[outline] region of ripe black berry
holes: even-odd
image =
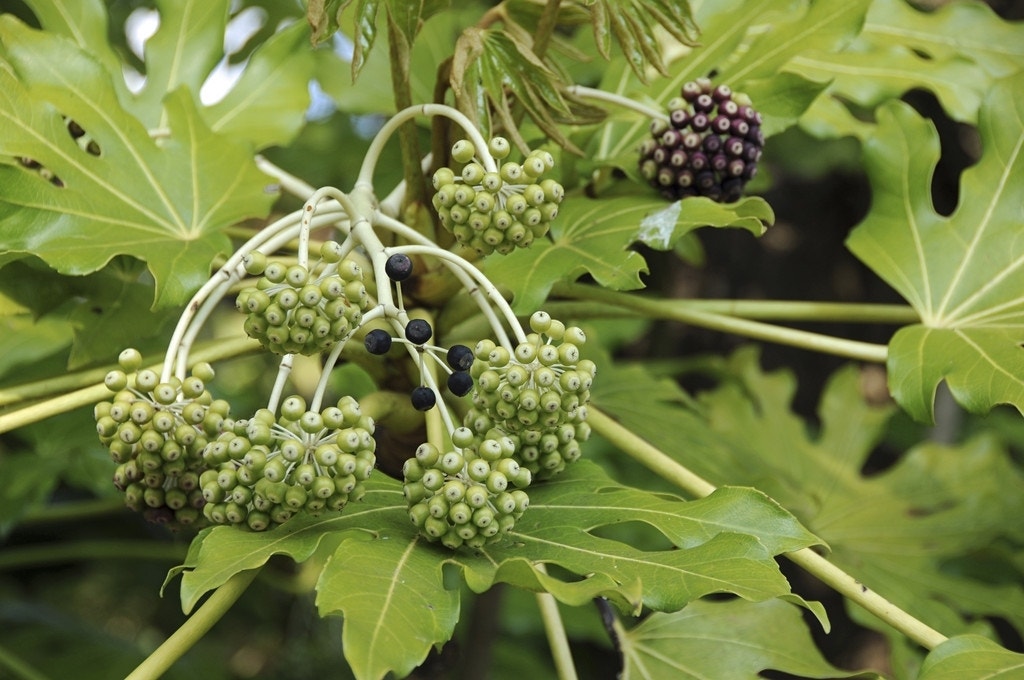
[[[411,342],[415,344],[422,344],[428,341],[432,334],[432,329],[430,325],[426,320],[420,319],[414,319],[407,324],[405,330],[406,338]]]
[[[392,339],[389,333],[382,329],[374,329],[367,333],[364,340],[365,347],[370,354],[382,355],[388,352],[392,344]]]
[[[433,390],[428,387],[422,386],[413,389],[410,396],[412,405],[419,411],[427,411],[434,407],[436,403],[436,397]]]
[[[406,255],[401,253],[397,253],[390,256],[385,263],[385,272],[392,281],[400,282],[406,280],[411,276],[413,267],[412,260]]]
[[[463,345],[454,345],[447,351],[447,362],[451,368],[457,371],[467,371],[472,365],[474,358],[473,350],[467,346]]]
[[[455,371],[448,378],[447,385],[449,389],[455,396],[462,397],[469,393],[473,387],[473,379],[467,371]]]

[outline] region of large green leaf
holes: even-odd
[[[658,198],[627,196],[592,199],[579,195],[570,195],[563,203],[551,229],[552,240],[538,238],[529,249],[521,249],[501,258],[492,258],[487,263],[487,272],[497,280],[507,283],[515,295],[514,309],[527,314],[539,308],[555,283],[575,280],[588,272],[601,285],[618,291],[643,287],[639,274],[648,271],[643,256],[628,247],[637,241],[661,250],[668,250],[683,235],[703,226],[743,228],[758,236],[775,217],[767,203],[755,196],[727,206],[704,198],[694,197],[669,204]]]
[[[251,533],[224,526],[206,530],[193,543],[185,564],[170,574],[182,573],[181,597],[184,610],[191,610],[204,593],[225,583],[233,574],[261,566],[274,554],[285,554],[299,562],[332,551],[319,577],[317,603],[322,614],[340,613],[345,617],[345,653],[359,678],[379,678],[388,670],[405,672],[419,664],[433,646],[450,638],[459,612],[457,590],[449,575],[460,570],[468,586],[479,593],[500,582],[531,590],[545,590],[567,604],[582,605],[599,596],[608,598],[626,612],[638,612],[642,606],[671,611],[709,593],[731,592],[756,602],[789,595],[789,586],[778,570],[772,555],[817,543],[817,539],[777,505],[753,489],[723,489],[708,498],[692,502],[633,489],[617,483],[592,464],[583,461],[553,481],[530,488],[531,506],[508,539],[477,551],[454,551],[423,541],[409,522],[399,483],[377,474],[369,483],[365,498],[339,515],[299,516],[271,532]],[[645,523],[661,534],[669,546],[644,551],[617,539],[599,536],[601,529],[626,522]]]
[[[228,0],[179,0],[157,2],[160,23],[157,31],[145,44],[146,79],[140,92],[130,93],[121,74],[122,62],[107,41],[107,11],[100,0],[85,0],[73,3],[66,0],[30,0],[30,5],[46,31],[69,38],[82,50],[92,55],[112,77],[112,84],[123,106],[150,130],[166,126],[167,116],[163,102],[166,94],[180,87],[187,87],[196,102],[201,88],[219,62],[225,59],[225,35],[232,3]],[[198,107],[204,120],[213,131],[250,144],[256,149],[290,142],[304,123],[304,115],[309,104],[308,83],[313,71],[313,55],[308,46],[309,28],[302,22],[296,22],[281,31],[271,32],[249,58],[240,77],[223,98],[211,105]],[[280,21],[290,15],[277,10],[268,17],[268,22]]]
[[[1024,411],[1024,353],[1019,346],[1024,339],[1024,243],[1017,237],[1024,220],[1024,154],[1024,73],[1000,81],[985,100],[978,123],[984,152],[980,161],[962,174],[959,205],[950,217],[937,214],[932,206],[930,181],[939,157],[939,140],[933,126],[904,104],[893,103],[880,109],[878,132],[865,145],[865,158],[874,196],[870,214],[852,232],[847,243],[854,254],[897,290],[921,314],[922,323],[901,329],[889,343],[890,388],[897,401],[918,420],[931,420],[935,389],[945,379],[956,399],[971,411],[984,412],[999,403],[1009,403]]]
[[[755,680],[763,677],[762,671],[771,670],[786,673],[788,677],[813,678],[879,678],[873,673],[843,672],[826,661],[817,649],[797,608],[778,599],[761,602],[733,601],[695,601],[679,612],[653,614],[623,635],[620,640],[625,663],[622,680],[731,678],[737,680]]]
[[[1024,513],[1024,478],[993,439],[980,437],[955,448],[926,443],[913,448],[886,472],[866,478],[860,473],[892,410],[868,406],[859,395],[857,373],[849,368],[835,374],[819,406],[820,434],[812,439],[803,421],[787,411],[796,387],[789,374],[761,374],[749,352],[733,357],[731,370],[739,378],[700,398],[710,428],[720,444],[695,456],[687,454],[687,463],[701,469],[699,458],[716,458],[716,468],[707,470],[713,481],[720,473],[732,483],[750,483],[768,492],[827,542],[832,550],[831,560],[900,606],[936,628],[951,633],[967,630],[967,621],[980,616],[1000,616],[1024,631],[1024,590],[1019,583],[953,566],[966,555],[984,554],[1000,541],[1022,542],[1024,535],[1015,519]],[[1015,569],[1005,558],[992,554],[989,569]]]
[[[977,635],[965,635],[952,638],[935,648],[927,657],[921,669],[919,680],[956,680],[969,677],[990,680],[1009,680],[1020,677],[1024,670],[1024,655],[1009,651],[988,639]]]
[[[161,140],[152,139],[143,124],[123,109],[109,72],[90,55],[64,37],[28,28],[7,14],[0,19],[0,35],[7,63],[0,65],[0,117],[7,133],[0,139],[0,155],[33,159],[58,177],[62,186],[49,182],[35,172],[17,165],[0,166],[0,251],[35,254],[62,273],[80,275],[97,270],[120,253],[145,259],[156,282],[156,305],[179,305],[208,278],[211,260],[230,245],[223,228],[245,218],[265,214],[274,198],[265,178],[255,167],[248,149],[210,132],[203,122],[187,89],[179,89],[164,98],[170,134]],[[62,115],[75,120],[99,146],[99,156],[85,151],[69,136]]]
[[[871,133],[871,125],[864,123],[862,114],[856,115],[842,102],[850,102],[871,109],[912,89],[927,89],[935,95],[949,115],[959,121],[976,122],[981,100],[995,79],[1018,71],[1024,63],[1024,25],[1003,21],[985,3],[968,1],[946,3],[934,11],[920,11],[904,0],[875,0],[871,4],[862,32],[854,42],[840,52],[799,55],[785,69],[816,79],[833,78],[827,97],[816,100],[800,123],[819,137],[851,135],[864,139]]]

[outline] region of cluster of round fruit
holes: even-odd
[[[514,459],[519,440],[494,429],[484,437],[479,437],[466,427],[459,427],[452,434],[452,449],[444,452],[428,443],[421,444],[403,467],[405,497],[408,503],[410,520],[428,540],[441,542],[452,550],[464,544],[470,547],[479,547],[498,540],[513,527],[529,505],[529,498],[524,490],[532,481],[532,474]]]
[[[204,516],[214,523],[240,525],[259,532],[283,523],[302,510],[315,515],[326,509],[340,510],[349,502],[361,498],[365,492],[363,483],[370,475],[376,462],[373,420],[360,412],[358,403],[351,397],[344,397],[336,404],[320,411],[308,410],[305,400],[295,394],[282,401],[279,418],[267,409],[260,409],[253,418],[224,423],[223,431],[203,449],[201,458],[208,468],[199,475],[199,488],[205,503]]]
[[[580,358],[580,348],[587,339],[582,329],[573,326],[567,327],[544,312],[537,312],[530,319],[532,333],[512,353],[488,340],[480,341],[474,350],[475,358],[470,371],[476,383],[472,394],[473,406],[467,413],[463,422],[479,436],[494,428],[517,436],[521,444],[517,452],[517,461],[539,478],[549,478],[580,457],[580,442],[589,438],[590,428],[585,422],[591,387],[596,371],[595,362]]]
[[[719,202],[731,202],[740,199],[745,185],[756,173],[764,142],[764,136],[761,130],[762,116],[753,107],[745,94],[733,93],[727,85],[714,86],[706,77],[682,85],[681,96],[668,102],[669,120],[655,120],[651,126],[651,138],[644,141],[639,149],[639,168],[642,176],[666,198],[676,200],[689,196],[705,196]]]
[[[554,159],[550,153],[537,150],[530,153],[522,164],[506,161],[495,171],[489,171],[475,158],[476,148],[467,140],[461,140],[452,146],[452,158],[463,166],[460,175],[444,166],[433,174],[434,195],[432,201],[444,226],[451,231],[459,243],[486,255],[496,251],[502,254],[510,253],[517,247],[527,247],[537,238],[547,234],[550,223],[557,215],[558,207],[564,196],[564,188],[554,179],[543,179],[542,175],[554,167]],[[495,137],[489,141],[489,153],[498,161],[504,161],[510,153],[510,144],[505,138]]]
[[[247,314],[243,328],[249,336],[259,341],[263,347],[277,354],[301,353],[308,356],[320,353],[343,339],[357,328],[364,312],[370,303],[360,266],[352,260],[343,259],[342,247],[334,241],[326,241],[321,248],[321,259],[312,268],[297,264],[287,265],[280,262],[269,262],[263,254],[255,251],[246,255],[242,262],[249,275],[262,275],[255,286],[244,288],[236,298],[236,307]]]
[[[214,377],[213,369],[206,363],[197,364],[189,377],[162,382],[153,370],[139,370],[141,356],[136,350],[127,349],[119,357],[120,368],[107,373],[105,384],[114,395],[111,400],[96,404],[94,411],[98,436],[117,465],[114,475],[114,485],[125,494],[126,505],[137,511],[144,511],[148,519],[157,522],[189,525],[200,522],[205,501],[200,487],[200,476],[205,467],[201,454],[210,439],[216,436],[229,412],[229,405],[224,400],[214,400],[204,385]]]

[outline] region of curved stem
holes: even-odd
[[[832,588],[917,643],[930,650],[944,642],[947,638],[864,585],[832,563],[808,548],[783,555]],[[659,449],[655,447],[596,408],[589,406],[587,421],[593,429],[623,452],[693,496],[703,498],[717,489],[714,485],[693,473]]]
[[[867,362],[885,363],[888,356],[888,346],[845,339],[738,318],[718,313],[703,311],[690,307],[687,301],[657,300],[634,294],[621,293],[583,284],[569,284],[563,289],[578,298],[603,301],[607,303],[643,312],[653,318],[667,319],[762,340],[793,346]]]
[[[51,680],[45,675],[31,666],[26,662],[2,646],[0,646],[0,670],[6,670],[13,674],[9,676],[12,680]]]
[[[487,142],[469,118],[454,108],[440,104],[423,104],[402,109],[385,123],[372,141],[367,151],[354,188],[372,188],[372,176],[384,146],[390,137],[404,123],[420,115],[433,116],[445,116],[463,128],[470,140],[476,148],[478,157],[488,172],[497,172],[497,164],[489,152]]]
[[[215,591],[197,611],[124,680],[155,680],[165,672],[193,646],[219,621],[252,582],[260,570],[254,569],[237,573]]]
[[[639,102],[608,91],[577,85],[573,85],[566,88],[569,93],[584,98],[610,103],[636,112],[648,118],[668,121],[669,117],[664,111],[647,106]]]

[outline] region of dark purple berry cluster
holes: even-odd
[[[764,137],[761,129],[762,117],[753,107],[745,95],[733,92],[727,85],[714,86],[706,77],[682,85],[680,96],[668,102],[669,120],[655,120],[651,126],[651,138],[644,141],[640,148],[639,168],[643,177],[667,199],[676,200],[689,196],[705,196],[719,202],[731,202],[739,199],[747,182],[754,177],[762,152]]]

